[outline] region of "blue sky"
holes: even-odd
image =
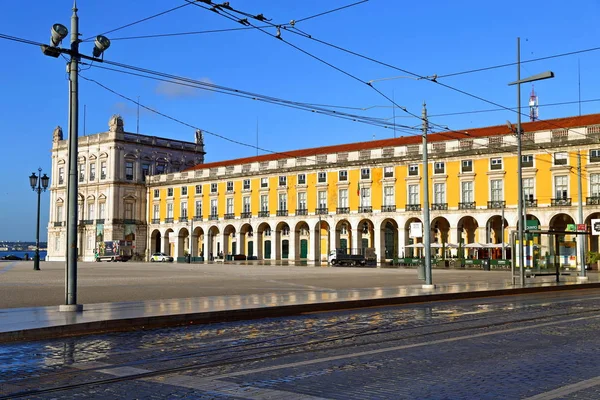
[[[343,10],[298,22],[295,27],[315,38],[421,75],[443,75],[516,61],[516,37],[521,36],[521,60],[525,60],[598,47],[600,3],[593,1],[500,2],[458,1],[409,2],[388,0],[372,0]],[[118,39],[134,36],[238,28],[240,24],[190,4],[165,15],[107,34],[113,42],[104,59],[298,102],[362,108],[378,106],[365,111],[344,109],[353,113],[378,118],[392,118],[391,103],[363,82],[374,79],[407,75],[403,72],[356,57],[282,29],[282,38],[357,78],[351,77],[256,29],[147,39]],[[35,240],[36,196],[29,186],[28,176],[39,167],[49,174],[53,128],[60,124],[67,134],[68,92],[64,59],[45,57],[36,46],[0,39],[0,74],[3,148],[2,189],[0,193],[0,240]],[[277,151],[393,137],[393,130],[246,99],[189,88],[85,66],[81,74],[146,105],[189,124],[255,146],[257,126],[259,147]],[[507,110],[436,117],[434,115],[498,108],[426,80],[401,79],[376,82],[372,85],[410,111],[418,115],[425,100],[433,123],[456,129],[504,124],[507,119],[516,121],[516,114]],[[600,51],[591,51],[522,65],[522,77],[552,69],[557,78],[537,83],[541,119],[578,115],[580,105],[544,106],[548,104],[578,101],[578,62],[581,79],[581,100],[599,99],[597,68]],[[58,22],[70,27],[72,0],[45,2],[4,2],[0,16],[0,33],[48,43],[51,24]],[[79,0],[78,4],[81,34],[85,39],[186,3],[182,0],[156,2]],[[136,106],[92,83],[80,78],[80,135],[106,131],[109,116],[120,112],[129,131],[136,131]],[[515,88],[506,84],[516,79],[516,66],[444,78],[439,81],[507,107],[516,107]],[[260,13],[280,25],[352,3],[348,0],[233,1],[231,6],[255,15]],[[192,141],[195,130],[144,110],[140,115],[140,133]],[[206,162],[255,155],[256,149],[238,145],[206,134]],[[397,122],[409,126],[420,125],[420,121],[396,110]],[[42,227],[48,225],[49,197],[47,193],[42,194]],[[598,112],[599,101],[581,103],[582,114]],[[522,86],[522,105],[526,105],[531,85]],[[91,55],[93,43],[82,43],[81,52]]]

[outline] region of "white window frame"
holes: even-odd
[[[493,179],[491,180],[490,181],[490,200],[493,201],[503,201],[504,198],[503,193],[503,180],[501,179]]]
[[[410,205],[418,205],[420,204],[419,193],[419,185],[417,184],[409,184],[407,190],[407,204]]]
[[[395,190],[394,186],[390,185],[383,187],[383,205],[386,206],[391,206],[395,205]]]
[[[569,179],[568,175],[555,175],[553,185],[554,183],[554,194],[556,199],[564,199],[569,198]]]
[[[327,181],[327,173],[325,172],[318,172],[318,177],[317,182],[320,183],[326,183]]]
[[[470,203],[474,202],[474,182],[472,181],[462,181],[461,184],[461,202],[466,203]]]
[[[346,170],[340,170],[338,174],[338,180],[341,181],[347,181],[348,179],[348,171]]]
[[[341,208],[347,208],[348,206],[348,189],[344,188],[343,189],[339,189],[338,194],[338,207]]]
[[[434,183],[433,187],[434,201],[435,204],[442,204],[446,203],[446,184],[444,183]]]

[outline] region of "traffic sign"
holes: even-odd
[[[592,235],[600,235],[600,219],[591,219],[591,231]]]

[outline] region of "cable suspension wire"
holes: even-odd
[[[351,7],[355,6],[368,1],[369,0],[362,0],[357,2],[343,6],[334,9],[310,16],[294,20],[295,24],[296,23],[304,21],[324,15],[331,13]]]

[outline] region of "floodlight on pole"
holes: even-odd
[[[109,48],[111,43],[109,39],[104,36],[100,35],[95,38],[96,39],[94,43],[95,45],[93,51],[93,56],[95,57],[99,57],[105,50]]]
[[[51,31],[51,36],[50,41],[53,47],[57,47],[68,34],[68,30],[64,25],[57,23],[52,26]]]

